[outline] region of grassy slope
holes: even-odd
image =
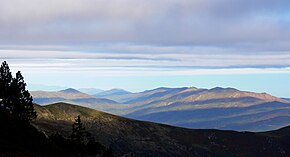
[[[58,131],[67,137],[70,133],[72,122],[77,115],[81,115],[87,129],[102,143],[113,148],[113,151],[119,156],[124,154],[133,153],[138,156],[250,156],[248,157],[255,156],[289,156],[290,144],[284,141],[290,141],[289,136],[286,136],[288,131],[280,131],[280,134],[274,132],[260,133],[239,132],[229,131],[207,130],[195,130],[175,127],[159,124],[133,120],[78,106],[61,103],[43,107],[39,106],[35,106],[39,116],[37,120],[33,122],[38,129],[48,134]]]

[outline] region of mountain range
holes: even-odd
[[[42,105],[46,105],[54,103],[61,102],[76,104],[83,106],[101,110],[104,111],[116,113],[121,109],[119,108],[124,108],[126,105],[115,102],[115,101],[103,98],[97,98],[94,96],[84,93],[81,92],[75,89],[69,88],[67,89],[55,92],[39,91],[32,91],[31,94],[33,97],[33,101],[38,104]]]
[[[91,108],[131,118],[148,121],[156,122],[189,128],[210,129],[238,130],[243,131],[263,131],[276,129],[290,124],[290,105],[288,101],[271,95],[266,93],[258,93],[242,91],[232,88],[222,88],[218,87],[210,89],[204,89],[192,87],[174,88],[168,88],[162,87],[137,93],[133,93],[120,89],[114,89],[107,91],[101,92],[92,96],[73,89],[69,89],[57,92],[45,92],[41,91],[31,92],[34,98],[34,102],[40,104],[45,105],[58,102],[63,102],[72,103]]]
[[[288,127],[274,131],[257,133],[249,132],[223,131],[210,129],[208,130],[198,130],[175,127],[166,125],[129,119],[83,107],[64,103],[51,104],[53,105],[42,106],[34,105],[39,117],[32,123],[37,129],[47,135],[59,133],[67,138],[71,132],[71,126],[76,116],[80,115],[87,130],[101,143],[112,148],[113,152],[116,156],[136,156],[140,157],[151,156],[167,157],[174,156],[215,157],[237,157],[241,156],[254,157],[258,156],[269,157],[285,157],[289,156],[290,150],[290,128]]]

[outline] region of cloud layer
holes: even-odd
[[[266,0],[262,2],[258,0],[188,0],[111,0],[31,0],[27,1],[23,0],[2,0],[0,3],[0,45],[28,44],[35,45],[45,45],[49,44],[56,45],[73,45],[78,44],[80,47],[84,45],[92,45],[100,43],[127,43],[151,45],[190,45],[239,46],[245,48],[258,48],[264,44],[271,44],[271,46],[265,46],[265,49],[271,50],[276,49],[289,50],[289,45],[285,43],[290,40],[290,2],[286,0]]]
[[[27,73],[63,73],[74,73],[79,75],[114,76],[160,76],[185,75],[208,74],[243,74],[266,73],[290,73],[290,54],[285,53],[281,54],[276,54],[270,53],[262,55],[258,54],[243,55],[238,53],[234,54],[227,53],[225,54],[214,54],[196,53],[192,54],[188,53],[182,53],[178,54],[174,53],[159,53],[154,55],[146,53],[101,53],[62,51],[51,51],[29,50],[0,50],[1,59],[8,61],[13,69],[19,69]]]
[[[289,73],[290,61],[290,0],[266,0],[262,2],[258,0],[120,0],[15,0],[0,0],[0,55],[2,60],[8,60],[12,66],[31,72],[40,72],[44,70],[53,72],[84,71],[94,72],[101,71],[100,73],[106,75],[179,75],[202,74],[231,73],[278,73]]]

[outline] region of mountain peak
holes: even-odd
[[[126,91],[126,90],[119,88],[115,88],[108,90],[109,91]]]
[[[113,88],[115,89],[111,89],[97,94],[95,96],[99,97],[111,95],[123,95],[132,93],[123,89],[117,88]]]
[[[233,88],[224,88],[220,87],[216,87],[208,90],[211,91],[216,92],[229,91],[239,91],[237,89]]]
[[[72,88],[67,88],[67,89],[59,91],[59,92],[68,93],[79,93],[81,92],[77,90]]]

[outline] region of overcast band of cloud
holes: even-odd
[[[29,72],[62,72],[66,73],[70,71],[77,73],[81,72],[101,74],[108,76],[109,75],[113,76],[136,75],[183,75],[206,74],[249,74],[257,72],[258,73],[289,73],[290,61],[290,54],[281,53],[283,54],[252,55],[230,54],[206,54],[162,54],[162,53],[151,55],[153,54],[117,53],[98,53],[78,52],[56,51],[23,50],[22,50],[0,50],[0,55],[3,60],[8,60],[11,67],[23,70]]]
[[[61,71],[65,72],[72,71],[101,71],[106,74],[111,72],[115,75],[141,75],[152,71],[152,75],[178,75],[222,73],[261,73],[288,73],[290,65],[290,0],[284,0],[164,0],[37,0],[0,0],[0,56],[2,60],[8,60],[11,67],[34,72],[44,70],[51,72]]]
[[[29,44],[34,45],[77,45],[80,47],[102,43],[127,43],[151,45],[209,45],[239,47],[249,50],[256,49],[260,49],[269,51],[278,50],[289,50],[290,30],[290,2],[287,0],[215,0],[49,0],[0,0],[0,45],[25,45]]]

